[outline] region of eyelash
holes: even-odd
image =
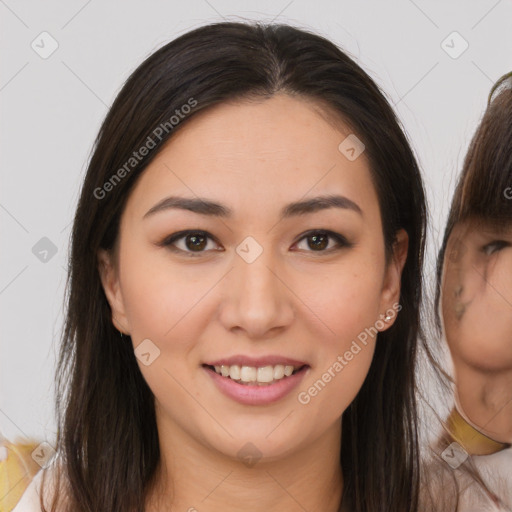
[[[185,230],[172,234],[156,245],[165,247],[174,252],[183,254],[189,257],[197,257],[206,252],[206,250],[194,252],[177,248],[173,244],[179,240],[185,238],[189,235],[198,235],[203,236],[215,241],[215,238],[205,231],[197,230]],[[328,230],[317,229],[306,232],[294,243],[294,245],[305,239],[306,239],[315,235],[326,235],[337,242],[338,246],[337,247],[316,251],[312,250],[306,251],[309,252],[328,253],[345,248],[351,248],[354,244],[347,241],[346,238],[339,234]]]
[[[502,240],[497,240],[483,246],[482,251],[487,255],[493,254],[493,253],[498,251],[506,247],[510,246],[510,243],[506,241]],[[495,250],[489,250],[493,248],[495,248]]]

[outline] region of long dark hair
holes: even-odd
[[[373,361],[361,391],[343,415],[341,457],[345,497],[355,512],[416,511],[419,485],[417,418],[415,394],[416,343],[421,333],[419,312],[422,294],[422,272],[426,216],[423,184],[415,157],[391,106],[372,79],[355,62],[326,38],[289,26],[223,22],[190,31],[157,50],[132,73],[118,95],[100,129],[84,182],[73,226],[67,292],[68,307],[57,372],[58,451],[67,483],[68,511],[142,511],[160,457],[153,396],[138,367],[129,336],[123,342],[111,321],[111,312],[100,281],[97,265],[98,249],[112,249],[117,239],[121,213],[132,187],[165,142],[200,111],[229,100],[270,97],[279,92],[314,101],[329,115],[344,123],[364,144],[380,206],[387,261],[390,256],[397,230],[404,227],[409,237],[408,257],[402,274],[400,302],[402,309],[391,329],[380,333]],[[148,143],[150,136],[153,149],[138,162],[129,161],[135,151]]]
[[[437,261],[436,297],[435,302],[438,328],[441,326],[438,310],[439,306],[443,264],[448,240],[455,225],[470,218],[475,218],[484,221],[492,221],[497,227],[512,222],[512,73],[508,73],[500,78],[494,85],[489,96],[487,108],[471,141],[463,163],[462,169],[456,185]]]
[[[436,265],[436,283],[433,315],[438,339],[442,337],[442,322],[440,309],[443,268],[448,242],[454,228],[459,223],[471,219],[483,222],[492,222],[497,228],[512,223],[512,73],[508,73],[500,78],[491,89],[486,109],[471,140],[456,184]],[[460,467],[457,476],[439,456],[454,440],[445,424],[444,430],[432,448],[432,470],[429,475],[433,488],[442,488],[444,496],[431,496],[432,501],[444,501],[444,509],[457,510],[459,490],[476,482],[479,492],[498,504],[501,499],[491,490],[470,456]],[[447,394],[451,393],[453,379],[441,366],[435,374],[440,378],[441,388]],[[453,488],[449,493],[448,481]]]

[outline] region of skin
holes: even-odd
[[[473,218],[455,225],[448,241],[444,264],[442,288],[442,312],[446,339],[452,356],[458,399],[461,411],[481,432],[497,441],[508,443],[512,442],[512,272],[512,223],[499,230],[494,223],[481,221]]]
[[[350,132],[330,124],[314,103],[280,94],[264,101],[225,103],[201,113],[181,128],[144,172],[131,193],[122,216],[118,243],[113,254],[99,252],[99,269],[116,328],[130,335],[135,349],[144,339],[151,339],[161,353],[148,367],[138,361],[141,372],[154,394],[162,458],[155,486],[148,499],[148,510],[203,510],[228,512],[243,509],[249,511],[337,511],[341,499],[343,479],[340,468],[341,416],[358,392],[368,372],[376,341],[375,337],[305,406],[296,397],[318,380],[365,328],[372,326],[399,300],[401,274],[407,252],[407,234],[400,230],[390,264],[385,263],[384,242],[378,200],[364,153],[352,163],[337,148]],[[310,366],[299,388],[274,404],[251,406],[240,404],[221,394],[201,365],[207,361],[237,354],[256,356],[276,354],[302,360]],[[173,208],[142,218],[158,202],[171,194],[217,201],[234,210],[231,218],[218,218]],[[342,194],[359,205],[363,215],[349,209],[331,208],[281,220],[278,213],[288,203],[328,194]],[[186,229],[207,231],[212,237],[195,257],[157,245],[174,233]],[[344,236],[352,246],[340,246],[330,237],[319,250],[305,232],[325,228]],[[254,238],[264,251],[253,263],[247,263],[235,250],[248,235]],[[262,457],[249,468],[237,454],[250,441]],[[194,245],[184,237],[173,244],[183,251],[194,252]],[[381,324],[383,331],[393,324],[394,318]]]

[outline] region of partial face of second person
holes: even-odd
[[[512,442],[512,231],[512,222],[500,228],[496,222],[470,218],[457,224],[452,231],[448,240],[443,272],[442,293],[442,312],[446,337],[453,360],[459,403],[468,418],[493,439],[504,442]]]
[[[365,329],[373,326],[399,300],[400,278],[407,251],[407,235],[401,230],[392,261],[386,266],[381,217],[378,200],[365,154],[350,162],[337,148],[350,132],[334,128],[309,101],[278,94],[270,99],[254,102],[224,103],[199,114],[178,131],[144,172],[131,193],[122,216],[116,255],[101,254],[101,275],[117,329],[130,335],[135,349],[144,340],[151,340],[150,351],[159,350],[159,355],[147,366],[138,361],[141,372],[154,394],[159,431],[198,448],[234,459],[249,442],[265,460],[273,460],[322,443],[336,447],[340,438],[342,413],[355,398],[367,374],[377,340],[353,343]],[[204,365],[234,356],[260,357],[273,356],[274,366],[285,357],[306,365],[293,389],[275,399],[249,404],[222,391],[215,373]],[[231,213],[221,216],[215,207],[201,213],[170,207],[147,213],[170,196],[216,202]],[[281,215],[288,205],[322,196],[343,196],[342,207],[319,208],[299,214],[300,207]],[[382,329],[391,327],[394,317]]]

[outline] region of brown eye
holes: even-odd
[[[194,251],[200,251],[206,247],[207,243],[207,237],[201,234],[192,234],[190,235],[186,235],[185,239],[185,243],[186,247]]]
[[[207,252],[208,242],[211,241],[216,242],[209,233],[202,231],[194,231],[188,230],[175,233],[167,238],[158,245],[167,247],[174,252],[182,253],[188,256],[195,256],[205,252]],[[214,248],[211,250],[219,250]]]
[[[329,243],[329,236],[324,234],[313,234],[315,235],[311,235],[307,238],[309,247],[315,250],[322,250],[328,247]]]
[[[317,230],[305,234],[299,241],[307,240],[307,252],[329,252],[338,249],[352,247],[353,245],[346,240],[342,235],[326,230]],[[331,240],[335,241],[334,246],[328,246]]]

